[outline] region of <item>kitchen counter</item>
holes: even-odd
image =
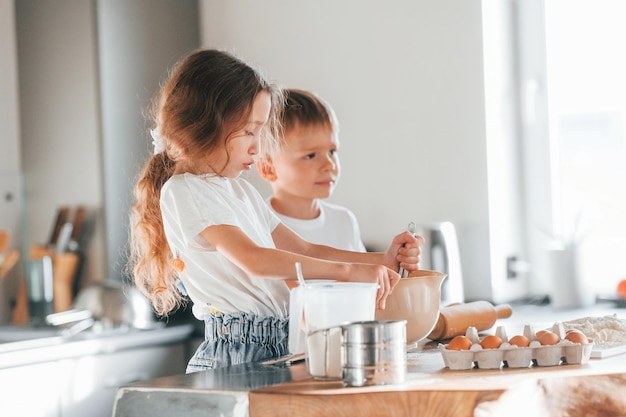
[[[101,329],[95,328],[70,336],[61,329],[52,327],[28,327],[0,326],[0,390],[2,397],[0,404],[0,416],[16,415],[34,417],[111,417],[116,393],[120,387],[135,382],[184,372],[188,356],[188,340],[194,326],[189,325],[157,326],[150,329],[142,330],[127,328]]]
[[[617,398],[626,398],[626,355],[622,354],[601,359],[591,359],[588,363],[547,367],[453,370],[444,367],[443,360],[435,342],[424,341],[416,348],[408,351],[408,370],[406,383],[386,386],[356,387],[343,387],[340,381],[319,381],[311,378],[304,363],[290,365],[278,364],[272,365],[246,364],[192,374],[160,378],[123,387],[118,391],[113,417],[183,415],[190,417],[204,415],[243,416],[354,416],[401,416],[412,415],[445,417],[450,416],[490,416],[516,404],[518,412],[521,405],[530,410],[530,415],[539,415],[543,407],[549,407],[553,415],[558,415],[558,407],[570,407],[575,400],[584,402],[594,396],[580,395],[579,388],[584,387],[588,393],[602,387],[597,394]],[[625,310],[601,307],[586,310],[554,311],[549,307],[519,306],[513,309],[513,316],[495,324],[505,326],[509,336],[521,330],[525,324],[531,324],[537,329],[550,326],[555,322],[589,316],[616,314],[621,318],[626,318]],[[618,415],[626,415],[626,404],[617,403],[615,407],[623,407]],[[581,403],[578,408],[584,411],[588,404]],[[611,405],[607,399],[601,403],[607,407]]]
[[[105,330],[100,332],[86,331],[80,333],[69,338],[63,336],[60,330],[53,328],[25,328],[6,326],[0,326],[0,369],[34,364],[39,363],[120,351],[155,345],[179,343],[187,340],[193,330],[193,326],[187,325],[157,327],[149,330],[141,330],[129,328],[120,328]]]

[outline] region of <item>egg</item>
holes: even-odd
[[[626,299],[626,279],[623,279],[618,282],[617,290],[617,294],[623,299]]]
[[[522,335],[517,335],[508,340],[509,344],[518,346],[519,347],[528,347],[530,343],[530,341],[526,336]]]
[[[560,337],[556,334],[552,332],[548,331],[542,333],[538,338],[539,343],[542,345],[555,345],[560,341]]]
[[[535,338],[536,336],[537,340],[544,334],[550,331],[546,330],[540,330],[535,333]]]
[[[471,340],[468,337],[460,335],[453,338],[448,345],[447,349],[452,350],[468,350],[471,348],[472,344]]]
[[[566,332],[565,339],[568,340],[573,343],[584,344],[588,343],[588,339],[585,334],[580,331],[575,329],[571,329]]]
[[[484,337],[480,343],[481,346],[485,349],[495,349],[500,347],[502,343],[502,339],[499,336],[495,335],[489,335]]]

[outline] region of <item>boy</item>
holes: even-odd
[[[268,199],[268,203],[285,224],[308,241],[347,250],[366,252],[365,247],[361,239],[359,226],[355,215],[349,210],[341,206],[323,201],[332,194],[340,175],[338,128],[338,124],[335,113],[328,103],[313,93],[295,89],[287,89],[285,93],[287,102],[282,121],[283,127],[283,135],[280,148],[271,155],[265,155],[257,161],[257,169],[261,177],[272,185],[273,195]]]

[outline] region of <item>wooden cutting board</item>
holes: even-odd
[[[626,403],[620,398],[626,398],[626,355],[592,361],[581,365],[560,365],[551,367],[505,368],[490,370],[475,369],[460,371],[452,371],[444,367],[439,353],[424,353],[409,361],[407,380],[404,384],[385,386],[357,387],[343,387],[340,381],[317,381],[310,378],[257,390],[250,393],[250,417],[256,417],[268,415],[287,416],[370,416],[477,417],[474,412],[479,408],[485,417],[495,415],[510,407],[511,416],[519,415],[519,404],[525,404],[528,412],[523,416],[578,416],[593,415],[589,409],[599,406],[591,396],[582,394],[577,387],[599,395],[597,386],[610,393],[614,401],[603,401],[607,409],[625,413],[608,415],[626,415]],[[305,364],[292,366],[293,372],[306,372]],[[580,414],[565,410],[575,404]],[[547,405],[551,408],[547,411],[540,408]],[[517,403],[517,411],[511,407]]]
[[[626,352],[626,342],[621,344],[610,345],[600,346],[594,346],[591,353],[591,358],[596,359],[600,359],[622,354]]]

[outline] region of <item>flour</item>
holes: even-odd
[[[626,320],[617,318],[616,315],[599,317],[587,317],[574,320],[568,321],[562,323],[565,330],[573,329],[577,329],[581,331],[597,345],[614,345],[626,343]]]
[[[317,379],[340,379],[342,376],[341,351],[341,327],[334,327],[329,329],[313,332],[306,337],[307,355],[307,367],[310,374]]]

